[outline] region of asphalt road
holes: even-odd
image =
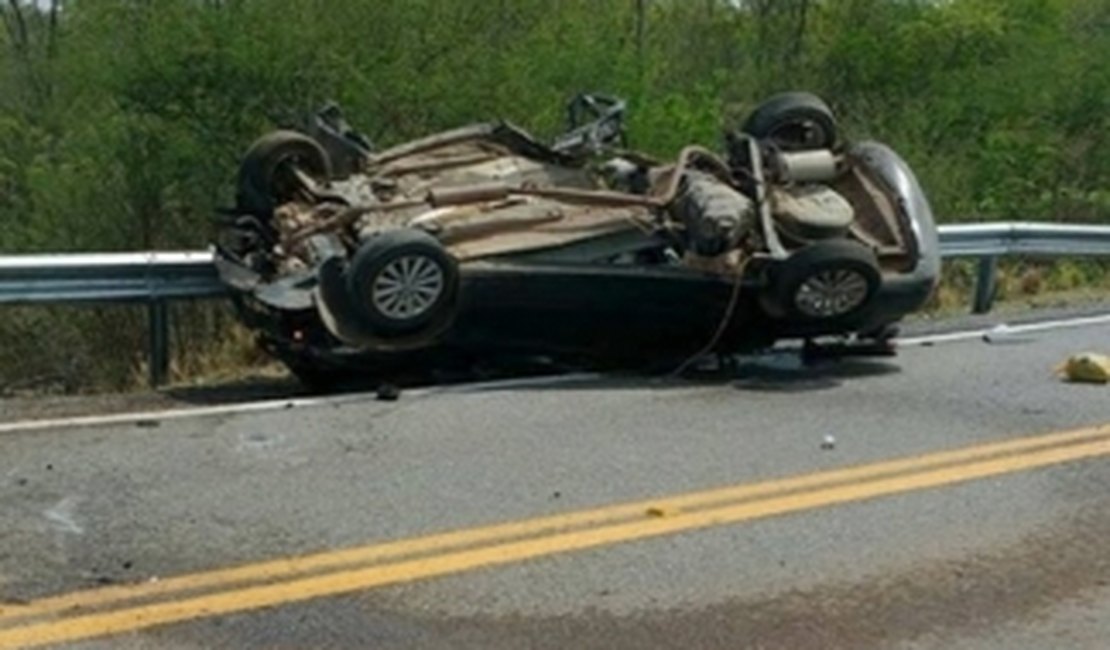
[[[57,644],[75,648],[806,648],[979,649],[1106,648],[1110,632],[1110,388],[1061,383],[1051,369],[1071,353],[1110,348],[1110,325],[1029,333],[994,345],[976,339],[905,348],[897,359],[843,362],[802,369],[787,355],[747,361],[731,376],[690,379],[601,378],[407,393],[394,403],[359,397],[262,411],[187,417],[152,416],[123,423],[0,431],[0,648]]]

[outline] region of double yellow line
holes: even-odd
[[[156,582],[106,587],[50,597],[23,605],[0,605],[0,649],[31,647],[87,639],[208,617],[214,617],[527,560],[544,556],[627,542],[975,480],[1074,461],[1110,455],[1110,426],[1100,426],[800,476],[501,524],[174,577]]]

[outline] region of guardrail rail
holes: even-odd
[[[148,311],[148,355],[151,386],[164,384],[168,373],[169,359],[169,301],[224,298],[229,293],[219,279],[211,251],[184,251],[178,252],[48,254],[0,256],[0,305],[71,304],[145,304]]]
[[[52,254],[0,256],[0,305],[53,304],[142,304],[147,306],[149,317],[149,361],[151,386],[163,385],[169,371],[169,301],[225,298],[229,293],[218,277],[212,251],[175,251],[168,252]],[[999,257],[1013,255],[1058,257],[1075,256],[1110,256],[1110,226],[1087,226],[1024,222],[1000,222],[947,225],[938,228],[942,258],[979,258],[978,278],[973,305],[974,313],[984,313],[990,310],[996,288],[997,261]]]
[[[979,263],[972,312],[978,314],[990,312],[997,287],[997,262],[999,257],[1016,255],[1038,257],[1110,256],[1110,226],[1080,225],[1027,222],[1000,222],[996,223],[974,223],[945,225],[938,228],[941,255],[946,258],[979,258]]]

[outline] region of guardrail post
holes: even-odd
[[[996,290],[997,264],[997,256],[982,256],[979,262],[975,294],[972,313],[977,314],[988,313],[991,309]]]
[[[151,388],[156,388],[164,384],[168,375],[169,361],[168,345],[169,331],[169,317],[167,301],[162,300],[154,300],[149,303],[148,311],[149,317],[149,380]]]

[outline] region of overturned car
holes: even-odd
[[[895,323],[927,301],[940,271],[936,230],[927,200],[907,163],[882,143],[842,141],[833,113],[821,99],[808,93],[784,93],[760,105],[739,130],[727,134],[722,152],[690,145],[669,163],[624,149],[622,101],[583,94],[570,103],[571,129],[550,144],[504,121],[474,125],[379,150],[350,128],[334,106],[323,110],[304,131],[277,131],[261,138],[247,152],[239,169],[237,205],[225,222],[216,250],[221,276],[233,290],[240,314],[266,348],[308,384],[326,384],[343,369],[381,376],[502,359],[543,356],[588,365],[656,365],[707,352],[737,352],[766,347],[779,340],[842,336],[853,344],[885,349]]]

